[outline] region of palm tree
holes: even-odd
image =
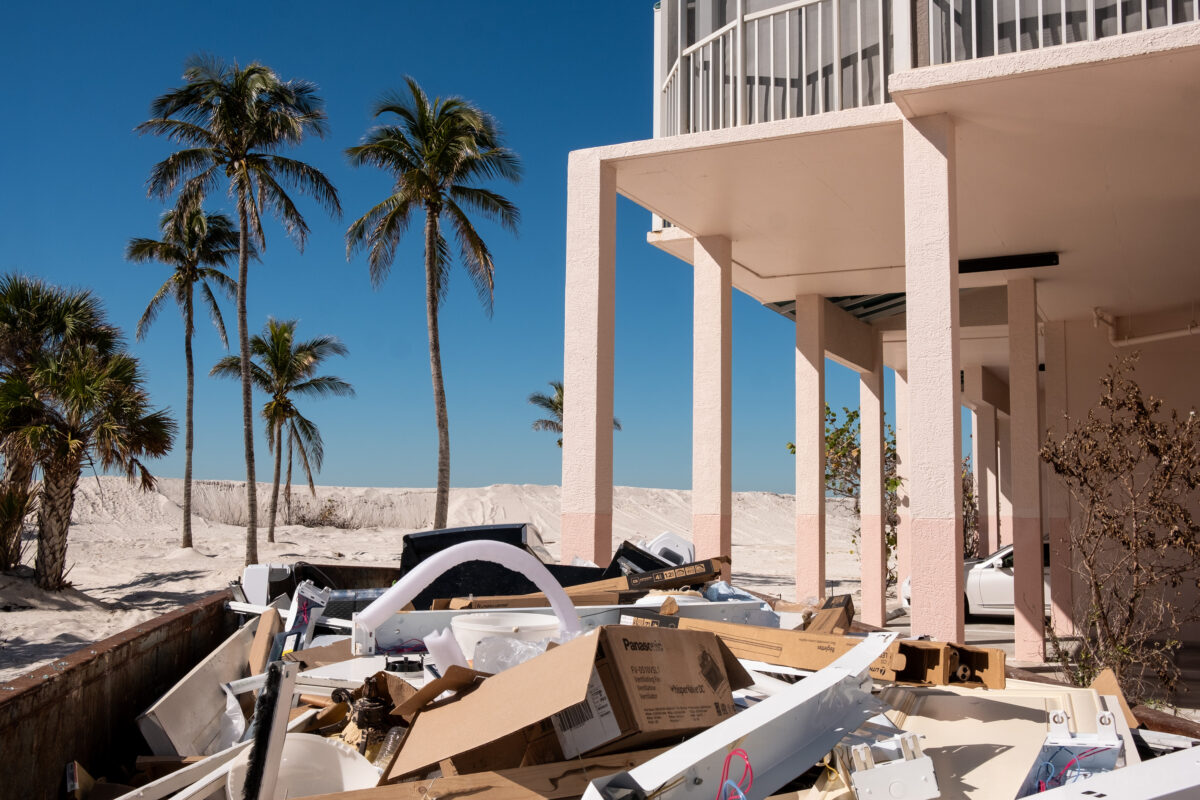
[[[295,341],[296,320],[278,321],[272,318],[268,320],[262,334],[250,338],[250,350],[255,360],[251,362],[251,375],[254,385],[269,396],[260,413],[267,424],[268,446],[274,454],[274,470],[269,518],[268,541],[273,543],[279,491],[283,437],[286,432],[290,443],[295,443],[308,479],[310,491],[315,494],[311,468],[320,469],[323,459],[323,442],[317,427],[300,413],[292,399],[298,396],[353,396],[354,391],[350,384],[335,376],[315,376],[316,369],[326,359],[334,355],[346,356],[347,348],[335,337],[323,336],[300,342]],[[240,374],[240,362],[235,356],[222,358],[213,368],[210,374],[229,377]]]
[[[532,429],[536,431],[549,431],[560,434],[556,444],[562,448],[563,416],[563,402],[564,396],[563,385],[561,381],[550,381],[549,384],[554,390],[553,394],[532,392],[528,398],[529,403],[547,412],[551,417],[535,420],[532,424]],[[618,431],[622,429],[619,419],[613,417],[613,429]]]
[[[162,135],[184,147],[154,166],[148,184],[149,194],[165,199],[182,184],[180,205],[195,206],[225,175],[237,205],[239,238],[237,308],[247,489],[246,564],[257,563],[257,510],[249,340],[246,306],[248,268],[252,236],[260,252],[266,248],[261,218],[268,213],[279,219],[301,252],[309,234],[307,224],[280,181],[310,196],[335,216],[342,214],[336,189],[319,170],[301,161],[278,155],[282,148],[298,145],[307,133],[323,137],[327,130],[325,110],[313,84],[303,81],[282,81],[271,69],[256,62],[244,68],[212,58],[192,56],[185,65],[184,85],[169,91],[151,103],[152,118],[138,126],[138,132]]]
[[[139,478],[144,490],[152,488],[155,481],[140,459],[147,456],[161,456],[170,450],[176,425],[165,411],[151,411],[136,359],[122,351],[106,352],[92,345],[72,343],[56,353],[42,355],[27,376],[7,375],[0,383],[0,432],[6,442],[17,442],[43,470],[38,519],[39,533],[35,575],[37,586],[53,591],[65,587],[65,560],[68,532],[76,487],[85,463],[123,471],[130,480]]]
[[[14,274],[0,277],[0,379],[28,381],[34,369],[46,356],[57,353],[70,344],[88,344],[101,352],[110,352],[117,342],[117,331],[106,323],[100,301],[89,291],[64,290],[36,279]],[[0,481],[0,569],[12,568],[19,560],[22,523],[34,505],[33,477],[36,466],[35,455],[16,438],[0,438],[0,454],[4,459],[3,477]]]
[[[228,296],[233,296],[236,284],[223,270],[230,259],[238,253],[239,234],[226,214],[209,214],[196,207],[175,209],[165,212],[160,221],[161,239],[133,238],[126,248],[126,259],[135,262],[157,262],[173,267],[173,271],[151,299],[136,327],[136,337],[140,342],[168,297],[173,297],[180,307],[184,320],[184,349],[186,369],[185,464],[183,490],[183,522],[181,547],[192,547],[191,511],[194,378],[192,343],[194,332],[194,295],[197,288],[210,313],[223,345],[227,348],[228,344],[224,322],[210,284],[214,284]]]
[[[413,78],[406,77],[409,96],[393,93],[383,97],[374,108],[374,116],[394,115],[398,123],[377,126],[367,133],[363,143],[346,151],[353,166],[371,165],[390,173],[394,181],[391,194],[354,222],[346,233],[348,259],[356,250],[367,249],[371,281],[377,288],[387,278],[399,241],[416,213],[424,211],[424,256],[428,334],[438,440],[438,457],[434,528],[446,526],[450,477],[449,427],[441,361],[438,311],[447,293],[451,255],[442,225],[447,222],[457,240],[461,259],[489,315],[494,295],[494,265],[492,255],[467,214],[473,211],[515,232],[519,221],[519,210],[505,197],[475,184],[481,180],[503,178],[516,182],[521,174],[517,155],[502,145],[498,127],[491,117],[461,98],[430,100]]]

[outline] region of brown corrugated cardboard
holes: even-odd
[[[458,769],[501,769],[547,762],[620,747],[627,748],[694,733],[733,715],[732,690],[751,684],[750,677],[720,640],[705,632],[607,626],[551,650],[528,662],[483,680],[470,695],[420,711],[389,773],[389,781],[413,774],[452,757]],[[465,679],[448,670],[446,679]]]
[[[861,638],[780,629],[680,617],[677,625],[684,630],[705,630],[717,634],[732,653],[739,657],[808,670],[817,670],[827,666],[861,642]],[[872,678],[883,681],[896,680],[898,670],[904,669],[904,658],[896,642],[869,668]]]
[[[564,587],[564,591],[575,606],[596,605],[615,605],[633,602],[645,592],[630,592],[627,577],[619,577]],[[521,595],[501,596],[476,596],[434,600],[431,607],[435,609],[523,608],[548,606],[549,602],[542,592]]]
[[[723,556],[664,569],[632,574],[627,576],[630,590],[664,589],[698,585],[720,578],[722,566],[729,563],[729,557]]]
[[[804,629],[807,632],[837,634],[843,633],[849,629],[855,614],[854,606],[850,595],[837,595],[826,599],[819,609],[813,615]]]
[[[278,609],[269,606],[260,616],[258,626],[251,647],[248,660],[250,675],[258,675],[264,673],[275,635],[282,631],[282,622]]]

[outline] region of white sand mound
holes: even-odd
[[[67,560],[72,589],[62,593],[39,592],[25,577],[0,576],[0,681],[37,669],[39,665],[219,589],[240,576],[245,559],[245,513],[243,484],[232,481],[196,481],[193,486],[193,548],[180,549],[182,480],[162,479],[155,491],[144,493],[120,477],[83,478],[77,492]],[[318,487],[315,499],[305,486],[293,487],[293,519],[310,525],[285,525],[282,496],[275,543],[266,542],[270,485],[259,484],[259,561],[397,563],[404,533],[430,528],[434,498],[433,489]],[[745,491],[733,497],[734,582],[793,600],[794,548],[794,499],[788,495]],[[449,526],[527,522],[556,559],[560,553],[560,490],[558,486],[502,485],[450,490]],[[652,538],[665,530],[689,537],[691,521],[690,491],[617,487],[614,494],[614,545],[625,539]],[[845,503],[832,503],[827,522],[827,573],[830,584],[841,592],[858,593],[858,559],[849,549],[854,520]],[[27,537],[24,563],[32,566],[37,544]]]

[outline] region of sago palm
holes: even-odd
[[[288,185],[311,197],[335,216],[342,213],[336,190],[322,172],[304,162],[279,155],[279,151],[298,144],[309,134],[324,136],[327,128],[325,110],[313,84],[303,81],[282,81],[270,68],[254,62],[245,68],[206,57],[192,57],[185,66],[183,86],[171,90],[154,101],[151,107],[153,118],[138,126],[139,132],[163,135],[183,147],[153,167],[148,186],[150,194],[164,199],[182,185],[180,204],[195,205],[224,179],[237,206],[239,237],[237,308],[247,488],[246,564],[257,562],[257,510],[249,342],[246,314],[247,278],[252,236],[260,251],[266,249],[262,220],[266,214],[278,218],[301,251],[306,241],[309,227],[284,187]]]
[[[223,270],[230,259],[238,255],[239,235],[228,216],[218,213],[208,214],[198,207],[169,210],[160,219],[161,239],[133,238],[126,248],[126,259],[135,262],[156,262],[172,267],[173,271],[151,299],[136,327],[136,337],[140,341],[168,298],[173,298],[180,307],[184,323],[184,349],[186,372],[185,443],[185,463],[183,485],[183,521],[181,547],[192,547],[191,511],[192,467],[194,438],[193,431],[194,372],[192,345],[194,333],[194,296],[198,290],[226,349],[228,345],[224,322],[212,288],[214,285],[227,296],[233,296],[237,285]]]
[[[452,252],[442,225],[448,226],[458,245],[461,260],[489,315],[494,296],[494,264],[492,254],[467,214],[476,213],[516,232],[520,213],[508,199],[477,184],[481,181],[502,178],[515,182],[520,178],[519,158],[503,144],[495,120],[462,98],[429,99],[413,78],[406,78],[408,94],[389,94],[374,107],[374,116],[395,119],[368,131],[362,144],[346,150],[354,166],[374,166],[390,174],[393,181],[392,193],[349,226],[346,236],[348,258],[360,250],[366,249],[371,280],[376,287],[382,284],[391,268],[398,243],[417,213],[424,213],[425,297],[438,443],[437,486],[433,527],[442,529],[446,524],[450,478],[449,424],[442,371],[438,314],[447,292]]]
[[[130,480],[139,479],[143,490],[152,488],[155,481],[140,459],[164,455],[170,450],[176,425],[165,411],[152,411],[136,359],[124,352],[104,352],[90,345],[72,344],[55,353],[42,356],[27,377],[11,375],[0,381],[0,432],[6,441],[19,442],[41,468],[42,480],[38,513],[38,545],[35,569],[36,585],[53,591],[64,587],[67,538],[76,487],[85,464],[123,471]]]
[[[561,449],[562,445],[564,398],[563,382],[550,380],[549,384],[553,390],[553,394],[545,393],[531,393],[528,398],[528,402],[548,413],[549,417],[536,420],[532,423],[532,429],[536,431],[549,431],[560,434],[557,443]],[[613,417],[613,430],[621,430],[621,425],[618,419]]]
[[[266,422],[268,446],[274,455],[274,470],[269,517],[268,541],[273,543],[279,493],[283,436],[295,445],[308,480],[310,491],[316,496],[312,475],[313,467],[319,472],[323,459],[323,441],[315,424],[301,414],[294,402],[294,397],[352,396],[354,391],[350,384],[335,376],[316,376],[315,372],[322,362],[334,355],[343,356],[349,351],[336,337],[322,336],[299,342],[295,337],[297,322],[269,319],[262,334],[250,338],[251,378],[255,386],[269,398],[260,412]],[[219,361],[212,369],[212,375],[232,377],[240,374],[240,363],[236,357],[230,356]]]
[[[48,356],[56,355],[72,344],[88,344],[101,352],[110,352],[117,342],[117,330],[106,323],[100,301],[90,291],[61,289],[34,278],[12,274],[0,277],[0,380],[28,381],[34,369]],[[33,477],[36,466],[35,457],[18,437],[2,437],[0,441],[0,453],[4,460],[3,477],[0,481],[0,569],[12,568],[20,559],[20,537],[23,521],[34,505]]]

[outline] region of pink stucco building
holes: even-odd
[[[664,0],[655,11],[655,137],[571,153],[567,228],[565,382],[571,403],[566,407],[563,472],[563,555],[606,560],[611,550],[615,201],[619,192],[655,215],[648,241],[694,267],[693,538],[701,557],[731,551],[731,291],[741,291],[795,321],[797,595],[824,595],[823,397],[826,356],[861,374],[864,621],[882,623],[884,611],[882,511],[883,368],[895,369],[898,443],[905,485],[899,568],[913,580],[912,632],[961,641],[963,631],[960,408],[971,408],[985,553],[1008,541],[1015,545],[1017,659],[1041,660],[1044,640],[1041,541],[1048,536],[1052,552],[1052,624],[1066,628],[1071,596],[1068,498],[1038,461],[1038,445],[1066,414],[1080,418],[1096,400],[1098,379],[1115,355],[1134,345],[1143,352],[1136,376],[1147,390],[1183,407],[1196,404],[1200,273],[1200,0]]]

